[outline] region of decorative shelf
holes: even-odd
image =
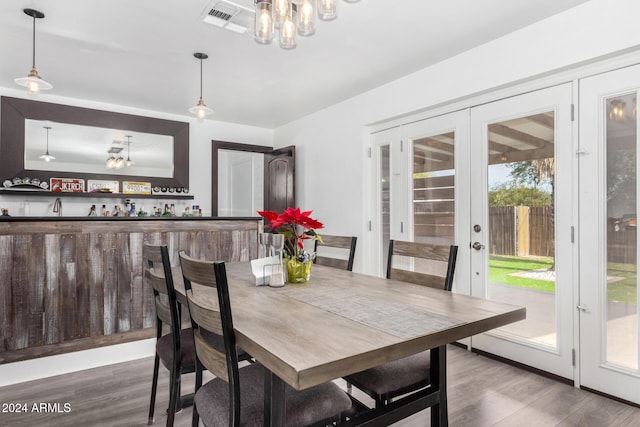
[[[172,199],[193,200],[195,196],[176,193],[158,194],[153,194],[149,195],[143,194],[105,193],[99,192],[89,193],[85,192],[81,193],[67,192],[53,192],[43,189],[39,189],[35,187],[17,187],[15,188],[0,188],[0,195],[5,196],[23,196],[65,197],[98,198],[138,199]]]

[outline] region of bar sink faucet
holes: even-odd
[[[62,203],[60,197],[56,198],[53,207],[53,212],[58,214],[58,216],[61,216],[62,214]]]

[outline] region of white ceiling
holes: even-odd
[[[319,21],[315,36],[300,38],[297,49],[286,51],[275,45],[258,45],[250,33],[240,35],[203,23],[201,17],[211,0],[37,0],[0,1],[0,86],[16,88],[13,79],[27,75],[31,65],[32,19],[22,12],[23,8],[35,8],[47,16],[36,23],[36,64],[41,77],[54,85],[52,94],[184,115],[199,98],[199,62],[191,54],[200,51],[210,55],[204,62],[204,100],[215,112],[213,119],[273,128],[413,72],[582,3],[588,0],[366,0],[355,3],[342,2],[339,19],[329,22]],[[230,0],[245,4],[253,0]]]

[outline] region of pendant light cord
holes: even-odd
[[[33,19],[33,35],[32,58],[32,68],[35,69],[35,40],[36,34],[35,30],[36,20],[36,14],[34,11],[32,15]]]
[[[200,99],[202,99],[203,77],[203,65],[202,63],[203,59],[201,56],[200,61]]]

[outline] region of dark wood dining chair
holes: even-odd
[[[357,237],[353,236],[352,237],[328,235],[321,235],[322,241],[316,240],[314,250],[316,253],[315,263],[321,265],[352,271],[354,262]],[[346,255],[346,257],[338,258],[341,255]],[[324,248],[328,249],[326,252]]]
[[[447,350],[438,348],[419,353],[397,360],[345,377],[347,384],[355,386],[373,399],[377,408],[390,404],[394,398],[429,387],[432,383],[432,377],[437,370],[433,369],[432,363],[441,357],[437,352]],[[458,247],[454,245],[440,245],[390,240],[387,268],[387,278],[451,291],[453,282]],[[411,270],[402,268],[393,261],[399,256],[406,257],[401,259],[403,264],[411,268]],[[437,378],[438,386],[443,388],[446,378]],[[440,411],[446,411],[446,401],[441,403]]]
[[[193,401],[193,394],[181,396],[181,379],[183,374],[195,372],[195,350],[192,329],[188,328],[183,329],[181,323],[181,311],[177,302],[167,245],[156,246],[145,243],[143,247],[144,277],[147,282],[151,284],[155,306],[156,318],[156,346],[148,422],[150,426],[154,421],[155,403],[160,362],[170,371],[170,402],[167,411],[167,426],[172,426],[176,412],[186,406],[190,406]],[[163,334],[164,325],[168,326],[169,333]]]
[[[206,426],[258,426],[263,424],[264,414],[264,367],[257,362],[240,368],[238,362],[232,312],[230,301],[225,264],[221,262],[212,262],[193,259],[181,252],[179,254],[196,345],[196,390],[192,425],[197,426],[201,418]],[[286,418],[288,426],[324,425],[340,418],[344,412],[351,408],[351,400],[335,383],[327,383],[301,391],[286,386]],[[205,333],[223,338],[224,347],[222,351],[211,344]],[[206,368],[217,377],[202,385],[202,368]],[[217,298],[212,296],[203,286],[215,289]]]

